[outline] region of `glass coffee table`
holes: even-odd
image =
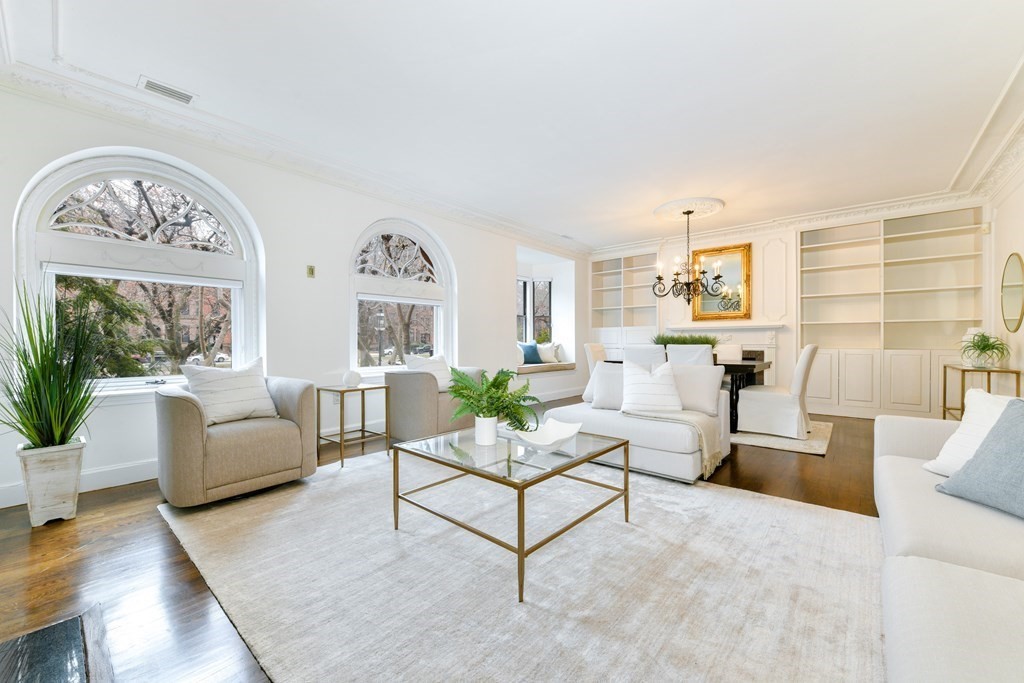
[[[623,499],[625,522],[629,521],[628,494],[629,464],[629,441],[584,433],[580,433],[553,452],[541,452],[512,437],[499,435],[495,446],[480,446],[475,443],[473,429],[459,431],[397,444],[393,448],[393,482],[394,528],[399,529],[399,502],[403,501],[424,510],[514,553],[518,559],[518,581],[519,601],[523,602],[525,565],[527,557],[567,531],[619,499]],[[517,542],[513,544],[486,533],[412,498],[414,494],[468,476],[476,477],[514,489],[517,495]],[[525,492],[531,487],[556,476],[560,476],[609,490],[614,493],[598,505],[534,544],[527,546],[525,535]],[[447,467],[459,473],[407,491],[400,491],[400,455],[409,455]],[[580,465],[620,448],[623,452],[623,479],[621,487],[573,475],[569,472]]]

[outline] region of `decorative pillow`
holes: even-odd
[[[208,425],[259,417],[277,417],[278,413],[267,388],[263,368],[263,359],[259,358],[237,370],[188,365],[183,365],[181,369],[188,381],[189,391],[198,397],[204,408]]]
[[[719,395],[725,371],[724,366],[704,365],[681,365],[671,364],[672,372],[676,389],[683,409],[701,412],[711,416],[718,416]]]
[[[959,428],[944,444],[937,458],[922,464],[925,469],[934,473],[948,477],[957,471],[972,457],[1004,410],[1006,406],[1014,397],[990,394],[980,389],[970,389],[966,394],[964,400],[965,408]]]
[[[518,365],[525,365],[525,360],[524,353],[522,348],[517,342],[516,348],[518,360]]]
[[[550,342],[552,343],[537,344],[538,353],[543,363],[554,363],[559,362],[559,355],[561,351],[561,344]]]
[[[601,361],[596,363],[594,368],[590,375],[590,377],[582,395],[582,400],[586,403],[593,403],[594,398],[595,379],[605,362]],[[621,365],[617,364],[615,365],[619,365],[619,371],[621,375]]]
[[[679,412],[682,407],[675,383],[671,364],[665,363],[651,371],[633,362],[623,361],[623,391],[622,412]]]
[[[532,342],[528,343],[520,343],[518,344],[524,355],[524,364],[539,364],[543,362],[539,354],[538,348],[536,342]]]
[[[623,402],[624,390],[623,370],[621,364],[599,363],[595,368],[593,380],[594,387],[592,407],[596,409],[621,410]]]
[[[935,485],[938,491],[969,500],[1024,518],[1024,415],[1024,401],[1014,398],[1007,405],[972,457],[956,472],[945,481]]]
[[[436,378],[438,383],[439,392],[447,392],[452,382],[452,377],[450,368],[443,355],[439,355],[428,358],[413,356],[405,357],[408,370],[413,370],[432,373]]]

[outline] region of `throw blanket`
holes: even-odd
[[[705,479],[709,478],[724,458],[721,447],[720,418],[710,416],[700,412],[687,410],[666,412],[650,411],[630,411],[622,410],[623,414],[655,420],[681,423],[694,427],[698,435],[702,456],[702,474]]]

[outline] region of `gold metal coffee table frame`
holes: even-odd
[[[617,440],[608,447],[585,456],[574,457],[563,465],[549,470],[542,475],[523,481],[503,478],[481,470],[464,466],[435,455],[405,448],[407,442],[393,446],[393,497],[394,529],[399,529],[399,502],[404,501],[489,541],[515,554],[518,561],[518,600],[523,603],[524,595],[525,561],[528,556],[619,499],[623,500],[625,521],[629,523],[629,440]],[[413,494],[465,477],[476,476],[515,490],[517,497],[517,544],[509,543],[442,512],[411,498]],[[527,546],[525,535],[525,495],[528,488],[557,476],[563,477],[609,490],[615,493],[593,508],[534,544]],[[461,473],[406,491],[400,491],[400,453],[406,454],[456,470]],[[621,487],[569,474],[569,470],[619,449],[623,449],[623,483]],[[500,438],[498,442],[507,441],[507,454],[511,454],[513,441]],[[518,465],[531,465],[517,460]],[[470,429],[462,432],[472,434],[474,430]]]

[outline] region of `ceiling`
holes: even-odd
[[[1024,55],[1024,3],[1014,0],[872,0],[759,2],[520,0],[514,3],[416,0],[276,3],[188,0],[170,2],[5,0],[2,7],[8,50],[14,61],[230,127],[239,124],[323,161],[361,170],[424,194],[593,247],[678,235],[680,225],[655,220],[653,208],[679,196],[717,196],[727,202],[723,212],[694,224],[695,230],[748,224],[804,213],[946,191],[957,182],[974,182],[983,167],[968,164],[988,121]],[[197,94],[194,104],[180,105],[136,89],[140,74]]]

